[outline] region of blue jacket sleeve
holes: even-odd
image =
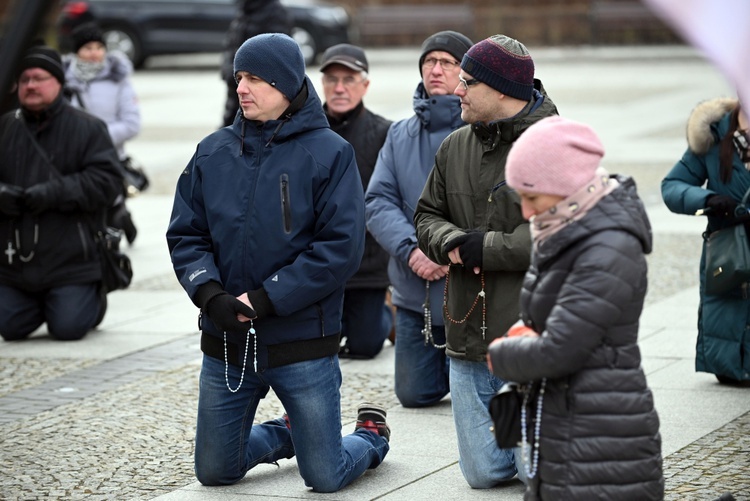
[[[198,287],[210,281],[214,281],[223,284],[223,282],[213,256],[213,245],[208,226],[200,188],[201,182],[199,171],[197,167],[198,153],[196,153],[178,179],[171,217],[166,236],[169,250],[175,273],[180,283],[194,303]]]
[[[708,180],[708,175],[704,156],[697,156],[688,149],[663,180],[661,184],[661,190],[663,199],[668,208],[674,213],[694,215],[697,210],[705,207],[706,199],[715,192],[703,188],[703,184]]]
[[[367,228],[382,247],[393,257],[403,262],[407,262],[411,253],[417,246],[416,232],[411,219],[404,211],[405,202],[399,184],[395,164],[393,127],[391,128],[384,144],[380,151],[365,197]],[[413,172],[415,176],[421,175],[418,169]]]

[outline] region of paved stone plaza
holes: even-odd
[[[164,238],[175,180],[194,150],[195,142],[219,124],[224,89],[209,54],[204,67],[176,66],[168,60],[137,73],[134,81],[143,105],[144,130],[130,150],[152,175],[152,189],[129,202],[140,234],[130,251],[136,276],[130,289],[110,294],[108,314],[100,328],[78,343],[50,342],[42,328],[31,340],[0,345],[0,500],[157,500],[165,501],[295,499],[352,500],[374,499],[397,500],[521,500],[523,488],[517,480],[488,491],[470,490],[460,474],[449,399],[430,409],[402,409],[393,393],[393,348],[389,343],[374,361],[342,360],[342,427],[347,434],[352,429],[358,402],[369,400],[386,406],[392,430],[391,451],[383,464],[337,494],[316,494],[306,489],[293,460],[257,467],[237,486],[205,489],[194,479],[192,458],[200,358],[197,312],[173,277]],[[667,500],[711,501],[724,492],[733,492],[738,501],[750,498],[750,390],[719,386],[713,376],[694,372],[697,302],[697,272],[703,220],[668,213],[659,196],[659,181],[685,149],[684,125],[691,108],[700,100],[731,93],[720,76],[691,49],[677,48],[597,50],[579,49],[532,50],[538,73],[562,114],[594,125],[608,149],[604,164],[609,170],[634,175],[647,205],[655,237],[654,253],[649,256],[649,291],[640,334],[644,365],[661,419]],[[411,94],[418,80],[417,51],[371,51],[372,85],[365,102],[386,117],[408,117]],[[257,421],[278,417],[283,411],[271,393],[258,409]],[[318,68],[310,68],[309,76],[319,84]]]

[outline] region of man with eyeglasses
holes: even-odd
[[[0,264],[0,335],[7,341],[25,339],[46,322],[48,336],[58,340],[77,340],[83,338],[103,317],[106,306],[106,297],[99,286],[101,279],[101,267],[95,251],[92,223],[104,220],[106,209],[111,206],[122,187],[117,154],[104,122],[69,105],[63,96],[64,72],[60,55],[50,47],[38,45],[28,49],[21,62],[17,74],[17,96],[20,107],[0,117],[0,246],[3,252]]]
[[[356,160],[364,192],[371,177],[379,151],[385,140],[388,129],[392,122],[366,108],[362,100],[370,84],[368,75],[369,65],[363,48],[348,44],[339,44],[327,49],[323,55],[321,67],[323,88],[325,99],[324,109],[331,128],[354,147]],[[370,233],[366,231],[364,256],[357,272],[346,284],[342,321],[342,346],[339,354],[341,358],[371,359],[379,354],[393,325],[393,315],[385,300],[389,282],[387,270],[389,256]]]
[[[458,84],[459,62],[473,42],[464,35],[454,31],[441,31],[430,36],[423,42],[418,63],[421,79],[413,95],[414,115],[393,124],[379,156],[365,196],[367,225],[369,230],[390,255],[389,274],[392,286],[392,302],[396,307],[395,392],[403,407],[422,407],[436,404],[449,393],[449,368],[444,348],[445,338],[442,314],[442,293],[447,266],[438,264],[426,256],[418,247],[413,218],[415,207],[434,162],[434,156],[441,142],[452,132],[465,124],[460,117],[460,99],[453,94]]]
[[[490,430],[492,424],[488,408],[490,400],[504,383],[492,375],[486,361],[487,347],[493,339],[504,335],[518,319],[521,284],[530,262],[531,244],[529,225],[522,217],[519,198],[505,183],[505,161],[513,142],[530,126],[543,118],[557,113],[556,106],[546,95],[540,81],[534,78],[534,63],[524,44],[504,35],[494,35],[474,45],[463,58],[455,94],[460,98],[463,120],[472,125],[455,132],[442,143],[435,157],[435,164],[416,209],[415,222],[420,249],[432,260],[449,268],[443,297],[447,339],[447,353],[450,358],[450,390],[459,451],[459,463],[464,477],[472,488],[490,488],[517,475],[525,482],[526,476],[519,457],[510,449],[499,449]]]

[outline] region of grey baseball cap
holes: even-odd
[[[324,71],[329,66],[333,64],[340,64],[356,71],[363,71],[367,72],[369,67],[368,62],[363,49],[357,46],[349,44],[338,44],[327,49],[323,55],[320,71]]]

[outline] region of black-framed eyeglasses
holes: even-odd
[[[456,69],[460,63],[460,62],[454,60],[446,59],[441,59],[430,57],[424,60],[422,65],[424,69],[425,68],[432,69],[435,65],[439,63],[442,69],[446,71],[451,71]]]
[[[480,81],[475,78],[474,78],[467,80],[460,76],[459,77],[459,81],[465,91],[469,91],[469,87],[482,83]]]

